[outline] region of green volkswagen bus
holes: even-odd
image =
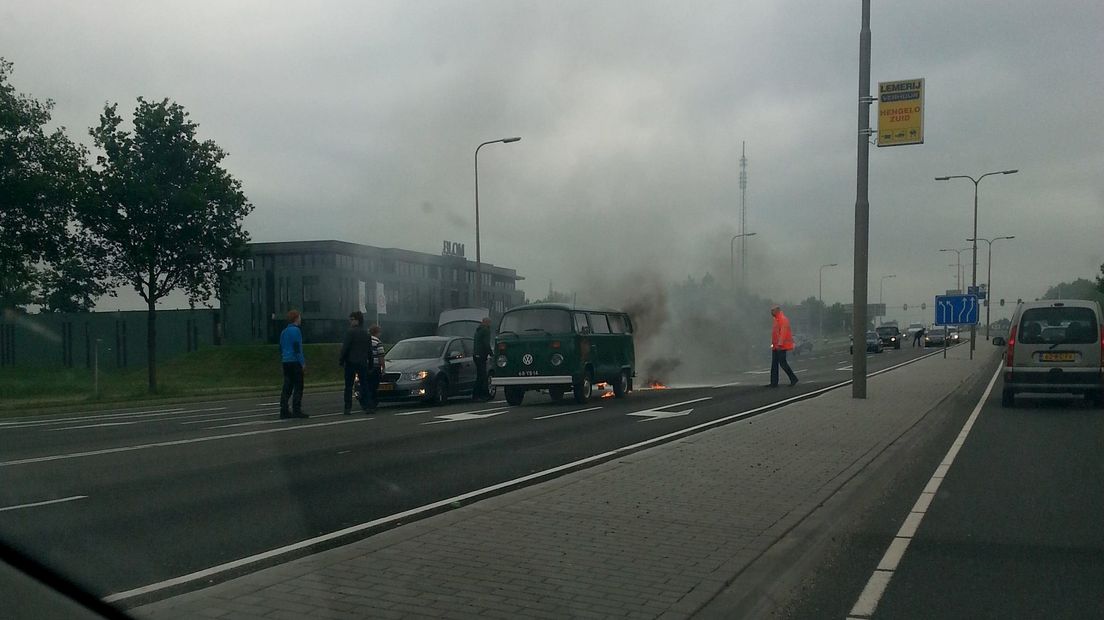
[[[631,391],[635,368],[635,353],[633,339],[633,324],[629,315],[621,311],[599,308],[585,308],[567,304],[546,303],[521,306],[508,310],[502,317],[495,341],[493,385],[503,387],[508,404],[521,405],[527,390],[547,390],[553,401],[560,401],[569,390],[578,404],[590,400],[595,385],[604,383],[611,386],[616,397],[623,398]]]

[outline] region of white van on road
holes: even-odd
[[[993,337],[992,343],[1006,346],[1002,407],[1013,407],[1018,393],[1070,393],[1090,399],[1098,406],[1104,406],[1104,319],[1098,302],[1085,300],[1048,300],[1022,303],[1013,316],[1008,338]]]

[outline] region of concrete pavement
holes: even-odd
[[[945,361],[940,354],[869,379],[867,400],[853,401],[847,387],[807,400],[403,526],[354,543],[131,610],[138,618],[486,618],[552,618],[575,617],[683,618],[695,615],[720,616],[727,614],[720,601],[733,599],[729,589],[739,575],[755,571],[764,554],[935,408],[943,398],[995,367],[996,355],[978,355],[970,362],[967,347],[956,347]],[[241,527],[265,527],[262,522]]]

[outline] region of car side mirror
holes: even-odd
[[[993,337],[991,341],[994,346],[1005,346],[1006,342],[1004,338],[997,336]]]
[[[463,358],[465,353],[458,351],[450,354],[449,357],[450,360],[458,360]]]

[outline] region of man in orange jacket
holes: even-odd
[[[771,314],[773,318],[771,381],[768,387],[778,387],[779,373],[779,367],[783,369],[790,379],[790,387],[798,384],[798,379],[787,363],[787,351],[794,349],[794,342],[789,320],[783,313],[778,304],[771,306]]]

